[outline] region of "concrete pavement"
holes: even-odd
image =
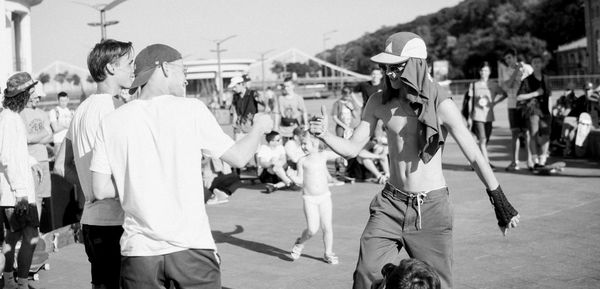
[[[455,142],[450,139],[444,151],[444,171],[454,206],[454,280],[457,288],[600,288],[600,166],[593,161],[567,159],[567,168],[561,176],[537,176],[525,171],[510,173],[499,170],[496,174],[509,198],[521,215],[521,224],[504,238],[497,227],[493,211],[482,185],[468,166]],[[287,256],[293,242],[305,227],[300,192],[282,191],[267,195],[262,193],[260,185],[245,187],[236,192],[228,203],[207,207],[214,236],[222,258],[222,272],[223,288],[248,289],[257,288],[350,288],[358,252],[359,238],[368,217],[368,206],[372,197],[383,186],[367,183],[331,187],[334,207],[334,250],[340,259],[340,265],[334,266],[322,262],[323,246],[320,233],[309,241],[300,259],[292,263]],[[31,283],[37,288],[90,288],[89,267],[82,244],[73,244],[51,255],[51,271],[41,271],[41,281]],[[496,107],[497,120],[489,149],[492,162],[502,168],[509,164],[506,149],[509,139],[504,106]],[[322,102],[330,106],[331,100],[307,102],[310,112],[316,112]],[[405,258],[406,254],[402,251],[398,258]]]

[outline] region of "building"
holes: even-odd
[[[0,0],[0,11],[4,11],[4,20],[0,28],[0,86],[4,86],[8,77],[17,71],[23,71],[32,72],[31,16],[30,15],[31,7],[39,4],[44,0]]]
[[[588,45],[587,37],[586,39],[585,37],[573,42],[559,46],[556,51],[556,58],[558,69],[558,75],[583,75],[589,73],[591,64],[589,60]]]
[[[586,35],[588,40],[587,47],[589,58],[590,68],[589,73],[596,74],[600,74],[600,1],[596,0],[584,0],[585,17],[585,21]]]
[[[188,60],[184,61],[187,71],[186,78],[188,82],[187,91],[187,96],[204,97],[212,95],[217,92],[217,85],[215,80],[217,76],[218,67],[218,63],[217,59],[207,59],[203,60]],[[251,64],[256,61],[253,59],[221,59],[221,73],[225,89],[229,83],[229,81],[232,77],[247,74]]]

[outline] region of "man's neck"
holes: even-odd
[[[104,94],[117,95],[121,93],[122,87],[119,86],[112,82],[107,79],[107,80],[100,82],[97,83],[97,87],[96,94]]]

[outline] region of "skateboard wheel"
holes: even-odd
[[[46,271],[50,270],[50,264],[44,264],[43,268],[45,269],[43,270],[48,270]]]
[[[39,281],[40,280],[39,273],[38,275],[37,273],[33,275],[33,280],[35,281]]]

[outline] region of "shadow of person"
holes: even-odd
[[[236,227],[233,231],[229,232],[215,231],[214,229],[212,232],[213,237],[216,243],[225,243],[233,245],[253,251],[258,253],[265,254],[271,256],[277,257],[282,260],[293,261],[288,251],[283,250],[279,248],[269,245],[253,241],[246,240],[233,236],[244,232],[244,228],[240,225],[236,225]],[[308,255],[304,254],[301,256],[321,261],[323,259]]]

